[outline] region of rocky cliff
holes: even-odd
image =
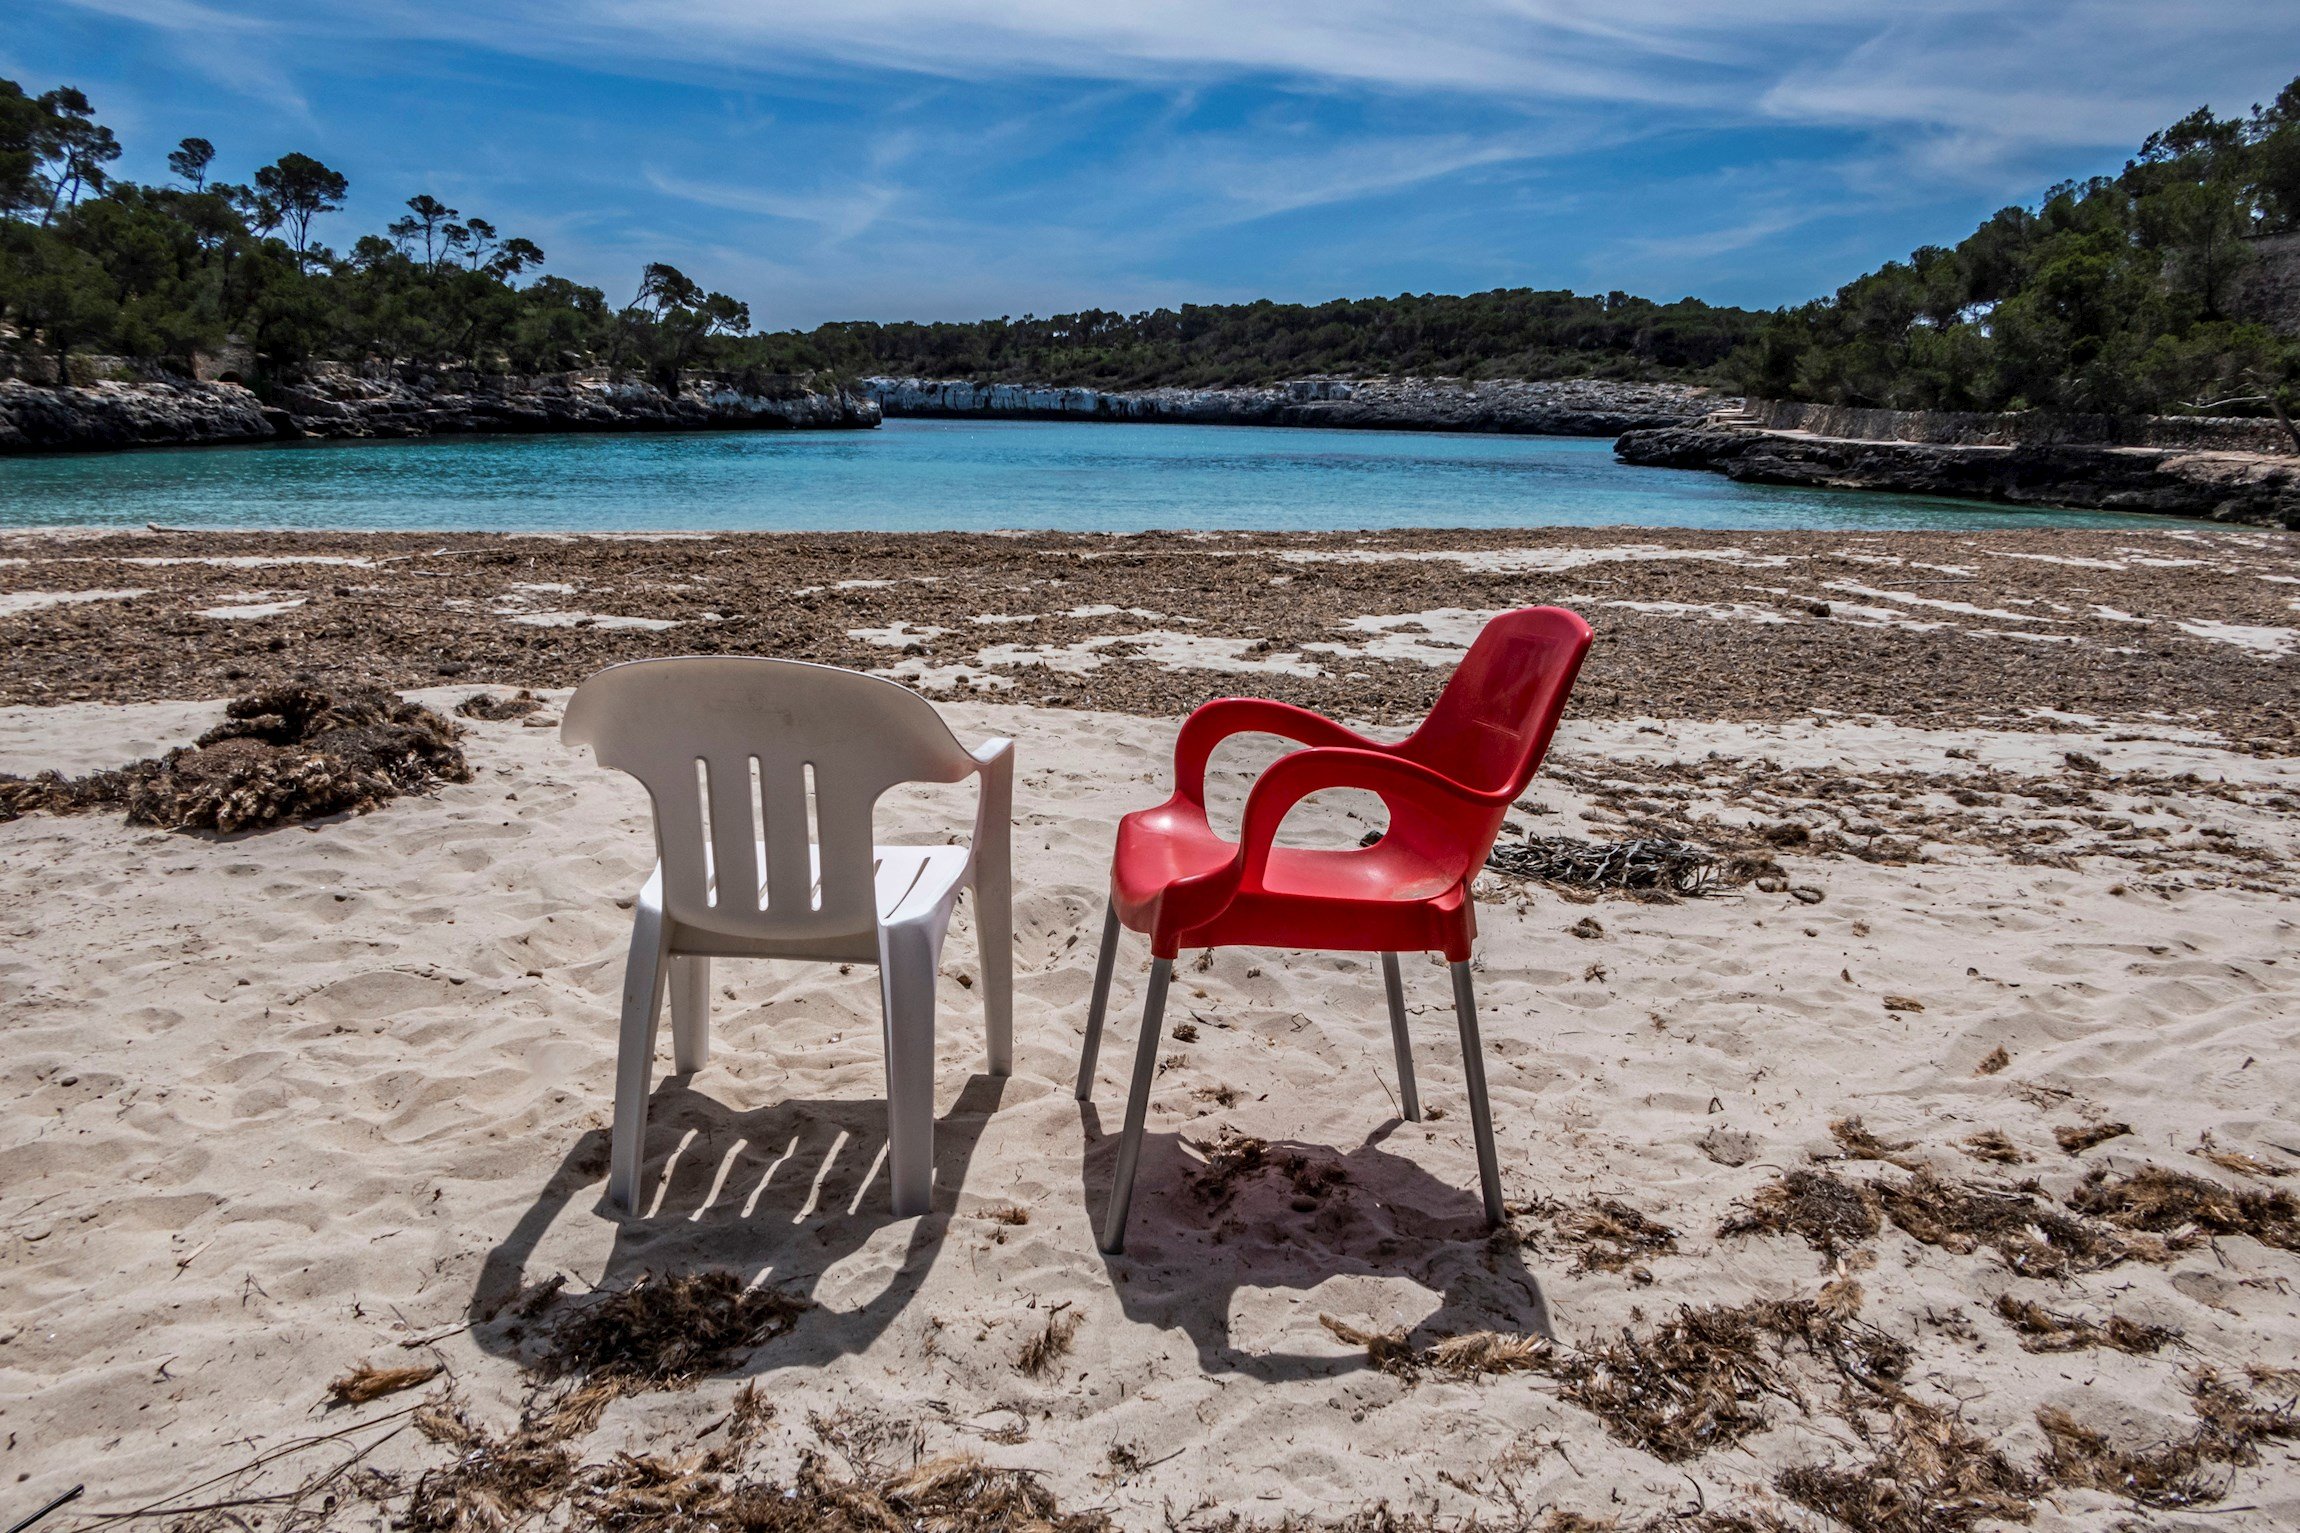
[[[602,373],[496,378],[426,369],[356,369],[322,365],[273,390],[269,403],[239,384],[160,379],[53,387],[0,378],[0,453],[255,442],[304,437],[369,438],[485,433],[674,431],[869,428],[880,422],[879,405],[858,390],[812,390],[790,380],[747,388],[726,380],[690,378],[676,395],[638,381],[612,381]]]
[[[1628,430],[1689,424],[1717,403],[1707,391],[1683,385],[1580,380],[1471,382],[1457,379],[1303,379],[1262,387],[1123,391],[871,376],[861,385],[890,417],[988,417],[1567,435],[1617,435]]]
[[[1615,452],[1626,462],[1645,466],[1705,469],[1750,482],[1813,487],[1855,488],[1991,500],[2011,504],[2143,512],[2300,530],[2300,457],[2178,448],[2055,444],[1990,445],[1861,440],[1724,425],[1635,430],[1620,437]]]

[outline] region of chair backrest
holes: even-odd
[[[1582,617],[1558,607],[1519,608],[1496,615],[1481,631],[1424,721],[1396,752],[1480,792],[1522,792],[1542,762],[1593,633]]]
[[[651,796],[667,913],[682,924],[725,935],[775,940],[849,937],[874,930],[877,920],[872,820],[876,800],[890,787],[905,782],[957,782],[977,767],[927,700],[892,681],[817,664],[759,657],[705,656],[642,660],[613,666],[584,681],[564,709],[562,739],[592,746],[600,763],[639,778]]]

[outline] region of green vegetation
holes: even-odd
[[[2300,80],[2247,118],[2223,120],[2203,109],[2152,137],[2120,175],[2054,187],[2037,208],[2005,208],[1954,248],[1926,247],[1815,302],[1769,315],[1699,303],[1533,290],[1075,314],[950,324],[839,322],[807,331],[752,335],[748,307],[660,263],[645,267],[630,303],[541,271],[544,251],[423,194],[381,233],[360,235],[341,253],[322,242],[349,189],[343,175],[298,152],[256,169],[247,185],[211,179],[216,147],[188,138],[167,158],[176,184],[148,187],[111,178],[121,147],[77,89],[32,95],[0,79],[0,344],[62,371],[72,351],[111,353],[177,372],[244,344],[253,381],[311,360],[410,362],[496,372],[544,372],[599,365],[671,385],[690,368],[745,375],[882,373],[1113,388],[1258,384],[1307,374],[1669,378],[1726,383],[1761,396],[1900,408],[2130,414],[2205,408],[2235,414],[2291,410],[2300,394],[2300,342],[2265,325],[2247,300],[2261,236],[2300,233]]]
[[[700,287],[670,265],[647,265],[633,301],[617,309],[598,290],[536,273],[545,259],[541,248],[424,195],[382,235],[363,235],[343,254],[316,240],[315,229],[343,207],[347,178],[309,155],[290,153],[256,170],[246,186],[209,179],[217,150],[204,139],[185,139],[167,160],[180,186],[144,186],[112,179],[107,168],[122,152],[80,91],[64,87],[32,98],[12,81],[0,80],[0,325],[0,344],[47,360],[61,380],[72,351],[101,351],[188,374],[197,356],[224,354],[228,341],[244,342],[258,376],[315,359],[404,361],[496,371],[552,371],[601,362],[665,382],[699,362],[728,360],[711,347],[750,328],[747,306]]]
[[[2263,324],[2246,301],[2247,280],[2260,258],[2256,238],[2300,232],[2300,79],[2266,108],[2226,121],[2204,108],[2150,138],[2121,174],[2053,187],[2038,208],[2006,207],[1954,248],[1927,247],[1847,284],[1832,297],[1779,313],[1728,369],[1739,387],[1764,397],[1910,409],[2025,410],[2112,415],[2169,413],[2199,406],[2230,414],[2292,409],[2300,371],[2300,342]]]
[[[1602,297],[1507,288],[1467,296],[1407,295],[1316,304],[1192,305],[1129,315],[1105,311],[957,324],[832,323],[804,335],[760,337],[791,362],[900,375],[1120,388],[1258,384],[1315,374],[1541,378],[1583,376],[1704,379],[1757,331],[1762,315],[1687,299],[1665,305],[1617,292]]]

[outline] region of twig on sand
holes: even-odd
[[[407,1417],[424,1407],[418,1403],[325,1433],[295,1439],[233,1468],[129,1510],[85,1514],[98,1522],[108,1523],[155,1515],[177,1515],[211,1508],[170,1505],[197,1492],[247,1474],[277,1460],[346,1436]],[[269,1496],[242,1498],[216,1504],[218,1508],[235,1505],[262,1504],[289,1498],[294,1492],[281,1492]],[[377,1444],[371,1444],[361,1453],[362,1457]]]
[[[81,1496],[85,1488],[84,1484],[77,1484],[53,1497],[41,1507],[10,1525],[6,1533],[24,1533],[57,1509],[68,1504]]]

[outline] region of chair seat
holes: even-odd
[[[1464,892],[1444,869],[1390,837],[1367,848],[1335,849],[1273,848],[1260,890],[1240,893],[1220,913],[1225,943],[1374,951],[1437,945],[1468,916]],[[1122,925],[1143,933],[1154,931],[1161,902],[1175,883],[1219,872],[1235,859],[1239,846],[1216,832],[1194,805],[1171,802],[1121,818],[1112,865],[1112,899]]]
[[[919,922],[946,921],[972,870],[972,851],[961,846],[873,845],[874,905],[879,928]],[[716,931],[701,924],[678,922],[674,946],[678,952],[726,956],[778,957],[838,961],[877,961],[877,932],[868,930],[840,937],[819,936],[784,939],[763,939]],[[821,872],[819,847],[811,849],[815,887],[819,894]],[[660,864],[656,876],[647,888],[659,889]],[[765,861],[763,843],[754,842],[761,860]],[[757,899],[766,897],[763,881]]]

